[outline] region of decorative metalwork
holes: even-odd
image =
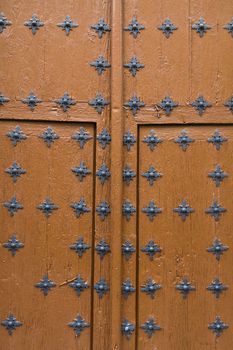
[[[93,137],[89,134],[90,133],[86,131],[85,128],[81,127],[80,127],[79,131],[74,134],[71,138],[79,143],[81,149],[83,149],[85,144],[87,143],[87,141],[91,140]]]
[[[126,183],[128,186],[132,180],[133,182],[133,178],[136,177],[136,173],[129,167],[131,166],[126,165],[126,166],[123,170],[123,179]]]
[[[158,138],[156,135],[154,130],[152,130],[154,129],[150,130],[149,135],[142,140],[142,142],[147,143],[147,145],[150,149],[152,151],[156,148],[158,144],[163,142],[162,139]]]
[[[99,298],[102,298],[110,289],[107,283],[104,278],[101,278],[94,286],[94,288],[99,296]]]
[[[228,286],[222,284],[224,283],[220,282],[219,278],[215,278],[207,288],[207,290],[214,292],[212,293],[217,297],[215,298],[219,298],[220,294],[224,291],[228,289]]]
[[[4,32],[2,31],[8,27],[6,26],[10,26],[12,23],[11,21],[7,20],[7,18],[2,12],[0,15],[0,33]]]
[[[212,105],[211,103],[205,100],[203,96],[199,96],[196,100],[190,103],[190,105],[194,107],[197,111],[200,116],[205,112],[206,108],[211,107]]]
[[[21,102],[28,105],[28,107],[32,110],[30,111],[34,111],[34,110],[37,105],[37,104],[42,102],[42,100],[37,98],[37,96],[32,92],[30,92],[28,96],[24,99],[21,100]]]
[[[161,102],[157,104],[158,107],[164,110],[166,115],[169,116],[173,109],[178,106],[178,103],[173,101],[169,96],[166,96]]]
[[[9,168],[5,169],[5,172],[9,174],[12,178],[14,183],[15,182],[16,182],[18,178],[22,175],[26,173],[26,170],[21,167],[20,165],[15,162],[13,162],[13,163]]]
[[[127,299],[130,294],[134,293],[136,289],[133,286],[130,280],[131,279],[127,279],[127,280],[123,282],[121,288],[123,296]]]
[[[233,113],[233,96],[231,96],[228,101],[227,100],[224,104],[224,106],[228,107],[231,112]]]
[[[107,145],[109,145],[111,141],[111,136],[105,127],[98,136],[97,134],[97,139],[103,150],[104,149],[105,149]]]
[[[23,325],[22,322],[18,321],[13,314],[9,314],[9,315],[6,319],[1,322],[1,325],[6,328],[6,331],[7,329],[9,335],[12,335],[14,330],[19,327]]]
[[[82,182],[84,177],[85,177],[89,174],[91,174],[91,171],[86,167],[88,166],[86,166],[84,161],[81,161],[79,166],[72,168],[71,169],[74,174],[78,177],[79,177],[79,181]]]
[[[32,32],[33,35],[35,35],[37,31],[40,27],[44,26],[44,23],[38,18],[36,14],[33,14],[31,18],[32,19],[30,19],[23,24],[28,27]]]
[[[126,319],[124,320],[123,321],[121,325],[121,330],[123,335],[128,339],[130,339],[130,337],[133,333],[135,330],[135,325],[131,323]]]
[[[138,71],[143,68],[145,67],[145,65],[140,63],[140,62],[137,58],[136,56],[133,56],[130,61],[129,63],[124,64],[124,67],[129,69],[130,72],[133,77],[135,77]]]
[[[223,213],[227,211],[227,209],[223,207],[215,200],[214,200],[212,205],[204,211],[208,214],[213,217],[215,221],[219,221],[220,218],[222,214]]]
[[[151,297],[151,299],[154,299],[156,291],[162,288],[162,286],[154,281],[153,279],[149,278],[144,285],[141,286],[140,290],[145,293]]]
[[[164,22],[163,22],[161,26],[158,26],[158,29],[162,31],[166,38],[169,38],[172,33],[173,35],[173,31],[178,29],[178,27],[177,27],[173,24],[169,18],[166,18]]]
[[[23,205],[19,202],[17,200],[15,196],[13,198],[8,201],[4,203],[3,204],[4,207],[7,208],[8,211],[11,216],[15,216],[14,215],[19,209],[23,209]]]
[[[228,177],[228,174],[223,171],[220,166],[221,165],[216,165],[215,171],[214,169],[212,172],[208,173],[208,177],[212,178],[212,179],[215,183],[217,188],[218,187],[219,187],[221,183],[224,179],[224,178]]]
[[[106,217],[110,214],[111,211],[110,206],[106,201],[102,201],[96,209],[97,214],[100,216],[101,220],[103,220],[104,221]]]
[[[228,32],[229,33],[230,33],[233,38],[233,17],[230,22],[223,26],[223,28],[227,30]]]
[[[106,69],[111,67],[111,66],[105,58],[101,55],[100,55],[97,59],[89,64],[94,67],[95,67],[95,68],[99,75],[101,75]]]
[[[27,137],[23,132],[19,126],[16,126],[15,129],[12,130],[6,134],[7,138],[8,136],[12,142],[13,146],[16,146],[18,142],[22,142],[20,141],[28,139],[27,138]]]
[[[161,330],[161,328],[155,321],[153,317],[152,317],[148,319],[145,323],[140,326],[140,328],[142,328],[148,336],[150,339],[152,336],[155,332],[156,331]]]
[[[76,104],[76,100],[72,99],[66,91],[63,96],[60,98],[53,101],[58,104],[63,110],[63,112],[66,112],[70,107],[71,106]]]
[[[122,253],[124,256],[126,260],[129,260],[131,256],[136,250],[134,246],[128,241],[124,241],[126,242],[122,244]]]
[[[55,282],[54,282],[48,278],[48,274],[44,275],[42,279],[41,278],[40,282],[36,283],[35,286],[35,287],[40,288],[44,295],[47,296],[49,291],[56,286]]]
[[[223,255],[223,252],[228,250],[230,248],[227,246],[223,245],[219,239],[217,237],[214,241],[212,246],[208,248],[207,247],[207,251],[211,253],[215,256],[218,261],[220,260],[221,255]]]
[[[134,16],[128,26],[123,29],[126,31],[130,31],[130,35],[131,33],[134,38],[137,38],[138,34],[140,34],[141,30],[144,30],[145,28],[145,26],[140,24],[137,20],[135,16]]]
[[[8,240],[6,243],[3,243],[3,247],[7,249],[11,252],[12,256],[15,256],[16,252],[20,249],[24,247],[24,245],[21,241],[17,239],[15,234],[13,234]]]
[[[124,217],[125,216],[127,221],[129,221],[131,217],[135,212],[136,214],[136,209],[129,200],[127,200],[123,203],[122,208],[122,212]]]
[[[178,214],[182,219],[184,222],[186,219],[189,215],[190,214],[194,212],[194,209],[190,207],[190,205],[185,201],[187,200],[182,200],[181,204],[176,208],[173,209],[174,212],[178,213]]]
[[[102,259],[103,259],[105,255],[111,251],[110,248],[109,244],[103,239],[102,239],[96,244],[95,249],[97,253],[100,257]]]
[[[105,106],[109,105],[109,102],[105,100],[105,98],[99,93],[97,93],[95,98],[89,101],[88,104],[94,108],[95,108],[99,115],[100,114],[101,114],[105,107]]]
[[[161,251],[161,247],[158,245],[152,240],[150,240],[147,244],[146,246],[141,248],[141,251],[145,253],[149,256],[150,260],[154,260],[153,259],[156,253],[162,252]]]
[[[154,183],[154,181],[155,181],[159,178],[163,176],[164,175],[160,173],[152,166],[150,166],[148,170],[146,172],[142,173],[142,176],[146,178],[150,185],[151,187]]]
[[[128,102],[124,103],[125,108],[126,107],[129,107],[132,111],[133,115],[136,115],[139,110],[146,105],[145,104],[143,101],[141,101],[135,94]]]
[[[6,97],[1,93],[0,94],[0,105],[4,105],[6,103],[10,101],[10,99]]]
[[[69,246],[70,249],[75,251],[77,253],[79,257],[82,257],[85,252],[89,249],[91,248],[91,246],[85,243],[83,237],[80,237],[75,243]]]
[[[151,200],[148,205],[147,207],[143,208],[142,207],[142,212],[145,213],[148,217],[150,221],[153,221],[154,219],[154,217],[158,216],[156,215],[162,212],[162,209],[156,206],[155,202],[152,200]]]
[[[40,136],[39,134],[39,138],[42,138],[49,148],[50,148],[53,142],[57,139],[59,139],[59,137],[51,127],[48,127]]]
[[[81,336],[80,335],[84,330],[85,328],[89,328],[90,326],[89,322],[88,324],[79,314],[77,316],[72,322],[68,323],[68,326],[72,328],[73,328],[73,329],[77,336]]]
[[[207,142],[211,143],[215,146],[216,150],[220,150],[221,146],[222,146],[223,142],[227,142],[228,140],[228,138],[222,136],[220,132],[217,130],[215,130],[214,135],[213,133],[212,137],[207,139]]]
[[[128,152],[129,151],[130,151],[132,146],[136,143],[136,139],[134,135],[131,133],[129,132],[131,131],[128,131],[124,134],[123,139],[123,143],[126,147]]]
[[[105,165],[107,164],[102,164],[100,168],[97,170],[96,175],[100,180],[101,184],[104,184],[108,179],[111,175],[109,168]]]
[[[70,206],[73,210],[77,218],[78,218],[82,215],[91,211],[87,206],[87,204],[85,202],[84,198],[82,198],[78,201],[80,202],[75,202],[70,205]]]
[[[76,279],[73,281],[69,283],[69,286],[74,289],[78,296],[80,296],[83,291],[88,288],[89,288],[89,286],[87,282],[82,279],[80,275],[77,275]]]
[[[43,202],[37,206],[38,209],[42,211],[45,215],[46,219],[47,218],[53,213],[53,210],[57,210],[59,207],[53,203],[49,197],[45,198],[44,202]]]
[[[66,35],[69,35],[70,31],[74,29],[72,28],[77,28],[78,26],[78,24],[74,22],[72,21],[74,20],[71,20],[70,16],[67,15],[65,19],[62,23],[59,23],[56,25],[66,32]]]
[[[217,337],[219,337],[225,329],[229,328],[229,325],[225,323],[221,320],[220,316],[216,316],[216,318],[214,322],[208,325],[208,328],[214,332]]]
[[[185,299],[190,291],[194,291],[196,290],[195,286],[191,285],[191,281],[190,283],[187,278],[183,278],[180,283],[176,285],[176,289],[180,291],[180,292],[183,296],[184,300]]]
[[[104,33],[108,32],[112,31],[111,30],[110,26],[106,23],[105,22],[103,18],[101,18],[98,22],[97,24],[91,25],[91,28],[95,30],[95,31],[98,35],[99,39],[101,39]]]
[[[180,136],[174,140],[174,142],[179,144],[179,146],[183,149],[181,150],[186,151],[190,144],[191,143],[195,141],[189,137],[187,132],[186,130],[182,130]]]
[[[202,38],[207,31],[211,29],[211,25],[210,27],[205,21],[204,18],[201,17],[197,22],[192,25],[192,29],[197,31],[196,32],[200,35],[199,36]]]

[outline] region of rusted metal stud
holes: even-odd
[[[105,22],[103,18],[100,18],[100,19],[97,24],[91,25],[91,28],[95,30],[95,31],[98,35],[99,39],[101,39],[104,33],[112,31],[111,30],[111,29],[109,25]]]
[[[127,200],[123,203],[122,208],[122,212],[124,217],[125,216],[127,221],[129,221],[132,215],[134,215],[135,212],[136,214],[136,209],[133,205],[129,200]]]
[[[1,325],[6,328],[6,331],[7,329],[9,335],[12,335],[14,330],[19,327],[23,325],[22,322],[18,321],[14,315],[13,314],[9,314],[9,315],[6,319],[1,322]]]
[[[55,104],[56,103],[62,108],[63,112],[67,112],[67,111],[71,106],[76,104],[77,101],[71,98],[67,92],[65,92],[63,96],[58,99],[54,100]]]
[[[125,108],[126,107],[130,107],[128,108],[132,111],[133,115],[136,115],[139,110],[146,105],[145,104],[143,101],[142,101],[135,95],[133,95],[131,99],[128,101],[124,103]]]
[[[128,339],[130,339],[131,335],[134,333],[135,329],[135,325],[131,323],[126,319],[124,319],[121,325],[121,330],[123,335]]]
[[[80,216],[91,211],[91,209],[87,207],[87,205],[84,199],[85,198],[81,198],[78,202],[73,202],[70,206],[73,210],[77,218],[80,218]]]
[[[95,68],[99,75],[103,74],[104,71],[106,71],[106,69],[111,67],[111,66],[105,58],[101,55],[96,59],[96,60],[90,63],[91,66]]]
[[[130,151],[132,146],[136,143],[136,139],[134,135],[129,131],[128,131],[124,134],[123,139],[123,143],[125,147],[126,145],[127,151]]]
[[[189,146],[193,141],[194,143],[194,140],[188,136],[188,134],[186,130],[182,130],[180,136],[173,141],[178,144],[179,144],[179,145],[183,151],[186,151]]]
[[[216,165],[215,171],[214,169],[212,172],[208,173],[208,177],[212,178],[212,179],[215,183],[217,188],[218,187],[219,187],[221,183],[225,178],[229,176],[229,175],[222,170],[220,166],[221,165]]]
[[[4,104],[9,102],[10,100],[10,99],[6,97],[1,93],[0,94],[0,105],[4,105]]]
[[[218,200],[214,200],[212,205],[204,211],[208,214],[213,217],[215,221],[219,221],[222,214],[223,213],[227,211],[227,209],[221,206],[217,201]]]
[[[128,26],[124,28],[125,31],[129,31],[131,35],[135,38],[140,34],[141,30],[144,30],[145,28],[145,26],[141,24],[137,21],[136,17],[134,16]]]
[[[100,93],[97,93],[95,98],[89,101],[88,104],[94,108],[97,112],[99,114],[101,114],[107,105],[109,105],[109,102],[106,100],[105,99]]]
[[[13,163],[9,168],[5,169],[5,172],[11,176],[13,180],[13,182],[16,182],[18,178],[22,177],[20,176],[26,173],[26,170],[21,167],[17,162],[13,162]]]
[[[190,206],[187,202],[186,200],[182,200],[181,204],[176,208],[173,209],[173,211],[179,215],[182,219],[184,222],[189,215],[190,214],[194,212],[194,209],[190,207]]]
[[[154,281],[153,279],[149,278],[144,285],[142,285],[140,289],[142,293],[143,292],[147,294],[147,295],[151,297],[151,299],[154,299],[156,291],[162,288],[162,286]]]
[[[96,175],[99,179],[102,185],[108,180],[111,175],[109,168],[105,165],[107,164],[102,164],[100,168],[97,170]]]
[[[223,28],[227,30],[228,32],[229,33],[230,33],[233,38],[233,17],[228,24],[227,22],[226,26],[225,24]]]
[[[153,221],[156,216],[161,213],[162,213],[162,209],[158,207],[157,206],[153,200],[151,200],[148,205],[147,207],[143,208],[142,207],[142,212],[146,214],[151,222],[152,221]]]
[[[228,107],[231,112],[233,113],[233,96],[231,96],[228,101],[227,100],[224,104],[224,106]]]
[[[45,275],[44,275],[42,279],[41,278],[40,282],[36,283],[35,286],[36,288],[40,288],[44,295],[47,296],[49,291],[56,286],[56,283],[49,279],[47,274]]]
[[[8,27],[6,26],[10,26],[12,23],[11,21],[7,20],[7,17],[2,13],[0,13],[0,33],[4,32],[2,31]]]
[[[204,19],[204,18],[201,17],[197,22],[192,25],[192,29],[196,31],[199,35],[201,39],[207,31],[211,29],[211,26],[206,23]]]
[[[85,252],[89,249],[91,248],[91,246],[85,243],[83,237],[80,237],[75,243],[69,246],[70,249],[75,251],[77,253],[79,257],[82,257]]]
[[[105,149],[107,145],[109,145],[111,141],[111,136],[106,128],[104,128],[98,136],[97,134],[97,139],[103,150],[104,149]]]
[[[59,207],[53,203],[49,197],[47,197],[42,203],[37,206],[37,209],[41,210],[45,215],[46,219],[47,218],[53,213],[53,211],[58,209]]]
[[[126,300],[130,294],[134,293],[136,289],[133,286],[131,281],[129,280],[131,279],[126,279],[122,284],[121,288],[122,292],[123,295]]]
[[[172,101],[174,100],[170,97],[169,96],[165,96],[165,98],[159,103],[155,105],[164,110],[166,115],[169,116],[174,108],[178,106],[178,102]]]
[[[104,278],[101,278],[94,286],[94,288],[99,296],[99,298],[103,298],[103,297],[110,289],[107,283]]]
[[[66,35],[69,35],[70,31],[74,29],[72,28],[77,28],[79,25],[72,20],[71,19],[69,15],[67,15],[65,19],[62,23],[59,23],[56,25],[66,32]]]
[[[3,243],[3,247],[7,249],[11,252],[12,256],[15,256],[16,252],[20,249],[24,247],[24,245],[21,241],[17,239],[15,234],[13,234],[8,240],[7,242]]]
[[[176,289],[180,291],[180,292],[183,296],[184,300],[186,298],[190,291],[194,291],[196,290],[195,286],[191,285],[191,284],[188,280],[187,278],[183,278],[180,282],[180,283],[176,285]]]
[[[160,253],[161,251],[161,247],[152,240],[150,240],[146,245],[146,246],[141,248],[141,251],[145,253],[145,254],[149,256],[150,260],[154,260],[153,259],[156,253]]]
[[[132,180],[133,182],[133,178],[136,177],[136,173],[133,171],[129,165],[126,165],[124,169],[123,170],[123,181],[125,181],[128,186]]]
[[[22,142],[20,141],[28,139],[27,138],[27,137],[23,132],[19,126],[16,126],[15,129],[12,130],[6,134],[7,138],[8,136],[12,142],[13,146],[16,146],[18,142]]]
[[[220,316],[216,316],[215,321],[212,323],[208,325],[208,328],[214,332],[217,337],[218,337],[222,334],[224,330],[229,328],[229,325],[225,323],[221,320]]]
[[[27,20],[29,21],[24,22],[24,25],[28,27],[32,32],[33,35],[35,35],[37,31],[40,27],[44,26],[44,23],[40,20],[36,14],[33,14],[31,18],[31,19]]]
[[[81,161],[79,166],[77,166],[73,168],[71,168],[71,171],[78,177],[80,182],[82,182],[85,177],[89,174],[91,174],[91,173],[90,169],[86,168],[88,167],[86,166],[84,161]]]
[[[220,240],[217,237],[214,241],[212,246],[208,248],[207,247],[207,251],[211,253],[215,256],[218,261],[220,260],[221,255],[223,255],[224,251],[226,251],[230,248],[227,246],[222,244]]]
[[[219,298],[220,294],[224,291],[228,289],[228,286],[225,285],[221,282],[220,282],[219,278],[215,278],[207,288],[207,290],[211,291],[215,296],[217,298]]]
[[[81,336],[80,335],[84,330],[86,328],[90,328],[90,324],[85,321],[81,316],[81,315],[78,314],[77,316],[72,322],[68,323],[68,326],[72,328],[77,336]]]
[[[210,102],[206,101],[204,97],[202,95],[200,96],[194,101],[190,103],[191,106],[195,108],[200,116],[205,112],[206,108],[209,108],[213,105]]]
[[[154,130],[152,130],[154,129],[150,130],[149,135],[142,140],[142,142],[146,143],[147,145],[150,149],[152,151],[156,148],[158,144],[163,142],[163,140],[157,137]]]
[[[156,323],[154,318],[152,317],[150,317],[145,323],[140,326],[140,328],[144,330],[144,331],[148,336],[150,339],[152,336],[155,332],[156,331],[161,330],[161,327]]]
[[[104,240],[106,239],[102,239],[96,244],[95,249],[97,253],[100,257],[101,261],[103,259],[106,254],[110,253],[110,248],[109,244]]]
[[[173,33],[173,31],[178,29],[178,27],[177,27],[173,24],[169,18],[166,18],[164,22],[163,22],[161,26],[158,26],[158,29],[162,31],[166,38],[169,38]]]
[[[129,260],[131,256],[136,250],[134,246],[128,241],[125,241],[122,245],[122,253],[127,261],[128,260]]]
[[[215,146],[216,150],[220,150],[220,149],[223,144],[223,143],[228,141],[228,138],[222,136],[220,132],[217,130],[215,130],[214,135],[213,133],[212,137],[207,139],[207,142],[211,143]]]
[[[89,286],[87,282],[82,278],[81,277],[80,275],[77,275],[76,279],[73,281],[69,283],[69,286],[74,289],[78,297],[79,296],[80,296],[83,291],[88,288],[89,288]]]
[[[50,127],[48,127],[40,136],[39,134],[39,138],[42,138],[47,145],[48,148],[50,148],[54,141],[58,139],[59,139],[59,137],[54,130]]]
[[[17,200],[15,196],[13,197],[8,201],[3,203],[3,205],[8,211],[10,215],[10,216],[14,216],[15,212],[16,214],[18,210],[23,209],[23,205],[19,202]]]
[[[75,134],[71,136],[71,138],[79,143],[81,149],[83,149],[85,144],[90,140],[93,138],[89,133],[89,132],[84,129],[86,128],[80,127],[79,131],[75,133]]]
[[[136,56],[133,56],[130,61],[131,62],[129,62],[125,64],[124,65],[125,68],[128,68],[132,76],[135,77],[136,75],[139,70],[145,67],[145,65],[140,63],[140,62],[137,58]]]

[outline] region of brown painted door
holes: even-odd
[[[232,300],[233,232],[233,130],[232,103],[233,10],[232,1],[150,1],[140,0],[78,1],[11,1],[1,3],[2,18],[0,22],[1,61],[0,150],[0,231],[1,255],[0,322],[1,350],[61,350],[65,349],[100,350],[156,350],[195,350],[232,350],[233,304]]]

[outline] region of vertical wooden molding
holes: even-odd
[[[123,135],[123,115],[122,111],[123,99],[123,82],[122,41],[122,0],[112,0],[111,17],[112,25],[111,42],[111,121],[111,133],[112,137],[111,150],[111,206],[112,210],[111,215],[111,249],[112,253],[111,264],[111,349],[120,349],[121,335],[121,252],[122,218],[122,193],[123,189],[122,182],[123,145],[122,139]]]

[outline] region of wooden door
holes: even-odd
[[[167,1],[120,0],[77,2],[12,0],[1,4],[1,63],[0,150],[1,208],[0,212],[1,272],[0,335],[3,350],[39,349],[148,350],[229,349],[233,347],[232,326],[233,322],[232,281],[233,253],[232,196],[233,190],[232,57],[233,52],[232,29],[233,7],[231,1]]]

